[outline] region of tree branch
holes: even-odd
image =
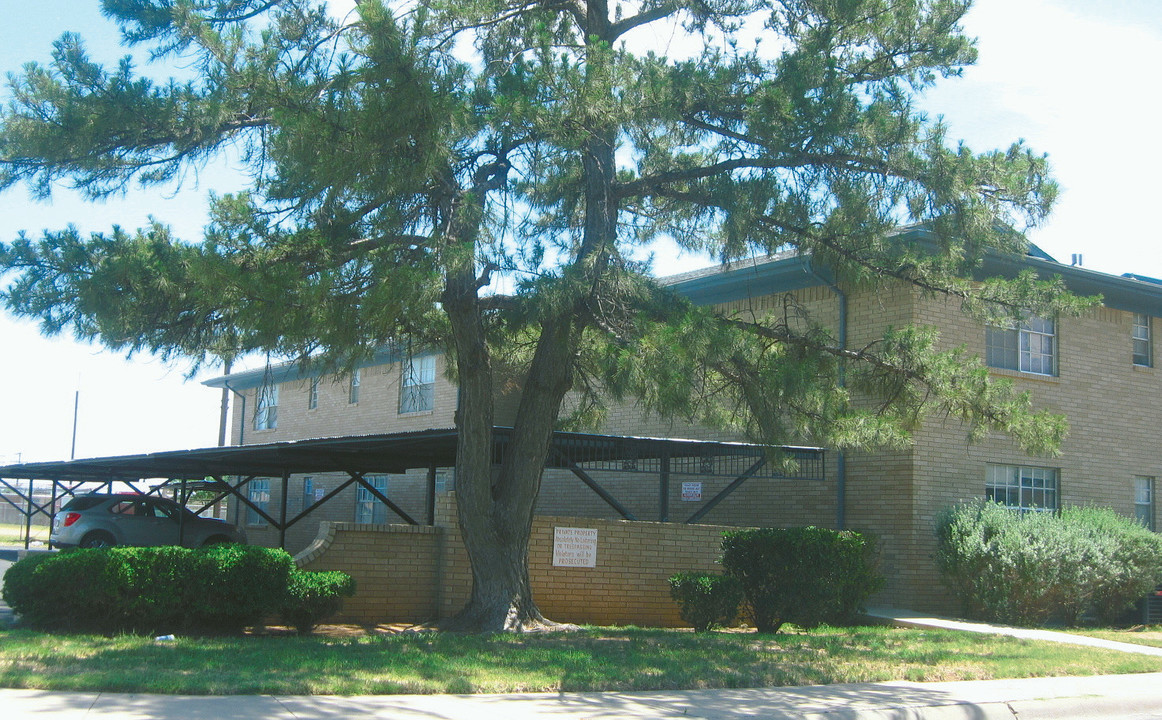
[[[665,18],[678,11],[681,7],[675,2],[664,2],[663,4],[612,24],[609,29],[607,40],[611,42],[627,32],[637,27]]]

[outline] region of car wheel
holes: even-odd
[[[83,538],[79,545],[82,548],[90,548],[92,549],[113,547],[116,543],[114,538],[106,532],[95,532],[87,535]]]
[[[211,546],[227,544],[231,542],[230,538],[223,536],[211,536],[202,543],[202,547],[207,547]]]

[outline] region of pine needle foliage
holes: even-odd
[[[745,0],[527,3],[522,0],[362,0],[342,19],[314,0],[103,0],[103,12],[120,27],[123,41],[158,65],[147,78],[127,59],[110,68],[90,60],[80,36],[63,36],[47,65],[31,64],[10,78],[10,103],[0,114],[0,190],[22,184],[39,200],[63,185],[98,200],[133,186],[172,187],[227,149],[237,152],[251,183],[246,193],[208,197],[212,221],[201,238],[179,238],[162,222],[88,235],[67,227],[0,243],[1,300],[12,313],[38,319],[46,333],[68,332],[119,350],[190,359],[194,368],[253,352],[351,368],[388,342],[445,352],[459,388],[457,487],[477,586],[467,627],[532,627],[540,622],[521,567],[549,432],[563,415],[576,423],[597,423],[610,399],[636,397],[657,413],[729,427],[763,443],[815,442],[847,447],[900,446],[928,412],[964,418],[972,435],[1005,430],[1030,451],[1054,452],[1066,430],[1062,417],[1042,413],[959,351],[940,350],[932,330],[897,328],[865,348],[847,348],[791,300],[782,314],[741,317],[687,303],[650,278],[648,253],[661,238],[726,261],[781,252],[799,253],[847,288],[899,285],[955,302],[979,320],[1075,313],[1094,301],[1072,298],[1052,279],[973,280],[985,255],[1025,252],[1024,230],[1046,217],[1056,193],[1046,158],[1021,144],[976,153],[916,109],[916,96],[940,78],[952,78],[975,59],[974,43],[960,28],[966,0]],[[494,474],[489,453],[495,390],[520,389],[513,455]],[[682,39],[683,46],[639,50],[650,32]],[[903,236],[894,230],[911,223],[923,229]]]

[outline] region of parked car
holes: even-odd
[[[56,514],[49,542],[53,547],[66,548],[70,547],[97,548],[119,545],[145,546],[178,545],[197,547],[219,543],[246,543],[245,531],[225,521],[199,516],[174,501],[161,497],[136,494],[88,494],[74,497]]]

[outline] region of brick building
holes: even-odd
[[[902,285],[871,291],[837,286],[805,257],[786,255],[674,276],[666,281],[694,301],[730,312],[763,314],[781,306],[788,292],[850,347],[861,347],[882,336],[887,328],[915,324],[939,328],[941,345],[984,358],[993,375],[1012,378],[1018,389],[1030,391],[1036,406],[1067,414],[1071,429],[1059,457],[1030,457],[1001,434],[970,444],[967,429],[957,420],[930,416],[915,433],[913,446],[904,452],[829,453],[823,479],[773,479],[749,484],[698,521],[712,525],[785,526],[809,524],[869,530],[880,538],[888,584],[878,601],[925,610],[949,607],[932,563],[934,518],[944,506],[983,496],[1012,506],[1050,508],[1081,504],[1099,504],[1158,528],[1159,518],[1154,493],[1162,462],[1155,450],[1162,421],[1162,380],[1155,357],[1153,318],[1162,316],[1162,283],[1137,275],[1116,276],[1061,264],[1034,248],[1025,258],[990,258],[983,273],[1011,276],[1028,268],[1044,276],[1060,275],[1074,293],[1103,296],[1103,304],[1076,318],[1030,318],[1018,327],[990,328],[964,316],[956,303]],[[457,388],[444,375],[444,357],[387,351],[353,373],[315,376],[295,364],[234,374],[205,383],[234,391],[233,444],[245,444],[318,437],[452,427]],[[397,522],[391,511],[362,488],[352,488],[287,533],[287,548],[297,552],[316,538],[319,519],[366,526]],[[610,518],[611,509],[573,476],[549,470],[538,503],[538,515]],[[665,422],[625,405],[612,411],[603,433],[716,440],[731,439],[709,429]],[[407,513],[424,516],[424,475],[420,474],[368,478]],[[617,474],[602,479],[630,507],[648,519],[658,490]],[[337,485],[334,478],[295,476],[288,483],[288,504],[307,504]],[[277,535],[263,527],[256,513],[233,509],[255,543],[277,544]],[[249,497],[259,505],[279,503],[280,484],[258,478],[248,485]],[[437,493],[455,489],[452,469],[436,470]],[[728,479],[702,478],[701,491],[714,494]],[[671,507],[681,509],[683,483],[674,484]],[[513,410],[501,403],[498,424]]]

